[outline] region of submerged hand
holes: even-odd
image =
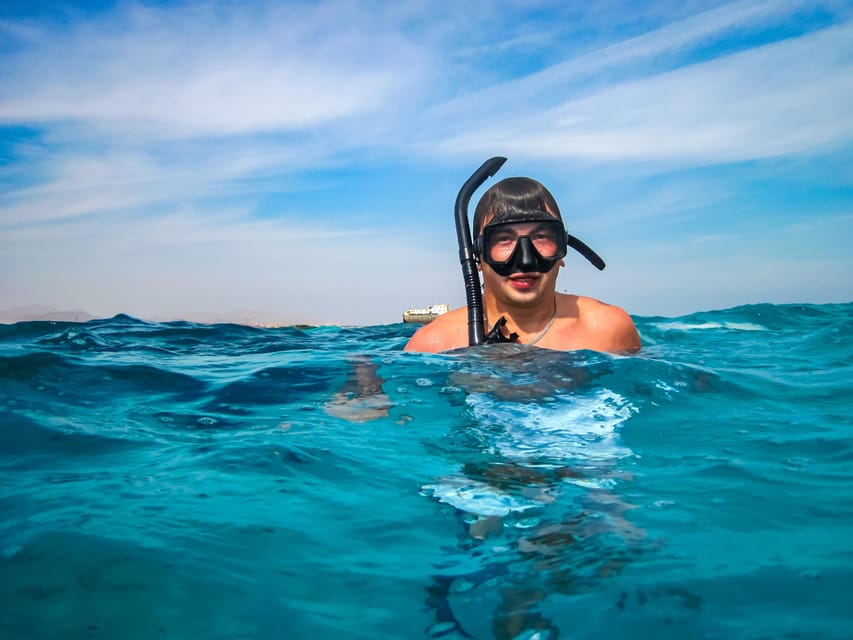
[[[381,418],[387,417],[391,404],[389,397],[384,392],[382,388],[382,381],[377,372],[377,365],[364,358],[355,358],[352,362],[353,367],[345,384],[324,406],[324,411],[328,415],[353,422],[365,422]]]
[[[338,392],[324,406],[325,414],[353,422],[365,422],[381,418],[387,417],[391,405],[389,397],[383,392],[375,393],[368,395],[360,395],[342,392]]]

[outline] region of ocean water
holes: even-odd
[[[125,316],[83,323],[31,322],[0,326],[0,637],[5,639],[150,638],[198,639],[381,638],[853,638],[853,305],[761,305],[668,318],[636,317],[645,346],[639,355],[623,357],[587,352],[560,353],[496,344],[442,355],[408,354],[401,350],[414,328],[407,325],[262,329],[239,326],[144,322]]]

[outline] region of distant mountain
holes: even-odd
[[[211,324],[228,323],[259,327],[306,326],[315,326],[322,323],[315,322],[303,317],[297,317],[282,313],[258,310],[243,310],[239,311],[207,312],[196,311],[188,313],[181,318],[167,317],[152,317],[147,319],[152,321],[161,322],[176,320],[184,320],[201,324]]]
[[[320,324],[315,322],[307,322],[302,318],[297,318],[274,312],[254,310],[250,311],[236,311],[216,313],[202,312],[191,312],[182,317],[145,317],[133,316],[143,320],[159,322],[182,320],[204,324],[230,323],[261,327],[270,327]],[[0,324],[8,324],[25,321],[85,322],[103,316],[94,316],[82,310],[59,310],[47,305],[26,305],[0,310]]]
[[[26,305],[0,310],[0,323],[9,324],[24,321],[42,321],[85,322],[96,318],[97,317],[81,310],[59,310],[47,305]]]

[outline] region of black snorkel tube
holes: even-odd
[[[463,185],[458,194],[455,205],[455,216],[460,260],[466,292],[466,300],[468,312],[468,333],[470,346],[482,345],[485,341],[482,295],[475,254],[473,248],[468,216],[468,207],[471,197],[478,187],[487,179],[495,174],[507,160],[505,157],[493,157],[484,162]]]

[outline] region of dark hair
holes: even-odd
[[[484,193],[476,207],[473,223],[473,238],[479,237],[486,215],[499,218],[509,217],[521,212],[542,211],[550,212],[558,219],[563,220],[559,208],[552,194],[538,181],[525,177],[510,177],[496,183]]]

